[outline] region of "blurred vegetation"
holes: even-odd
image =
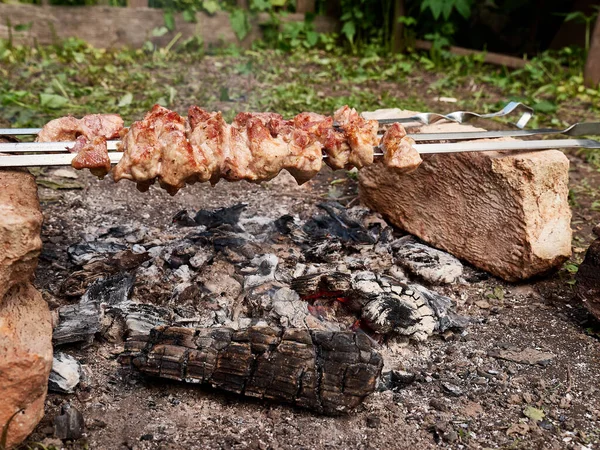
[[[409,47],[405,54],[392,54],[386,42],[390,34],[380,27],[383,15],[372,11],[391,7],[391,0],[341,0],[343,26],[338,33],[317,33],[313,15],[307,15],[303,22],[290,22],[283,20],[294,4],[281,0],[250,0],[250,12],[237,9],[233,1],[199,0],[153,0],[165,10],[165,25],[152,31],[153,38],[175,30],[174,36],[167,45],[160,47],[149,41],[139,50],[106,50],[93,48],[78,39],[68,39],[49,46],[14,45],[12,38],[0,42],[0,118],[14,126],[40,126],[50,118],[68,113],[78,115],[96,111],[120,113],[127,120],[137,119],[156,102],[185,112],[187,105],[195,103],[211,109],[223,110],[228,118],[243,110],[271,110],[289,116],[304,110],[329,113],[336,107],[346,103],[363,110],[400,106],[407,109],[447,111],[461,109],[489,112],[497,110],[509,100],[521,101],[534,107],[537,113],[530,126],[563,126],[577,121],[597,119],[600,108],[600,90],[584,87],[582,74],[586,55],[586,48],[569,47],[556,51],[545,51],[530,59],[524,68],[515,70],[484,64],[484,53],[468,57],[457,57],[446,50],[451,38],[442,35],[430,37],[435,42],[445,41],[428,52],[419,52]],[[182,9],[187,20],[194,20],[194,11],[201,10],[212,15],[220,9],[229,10],[232,25],[241,40],[248,31],[249,14],[266,13],[268,20],[263,26],[264,39],[254,43],[251,50],[243,50],[237,46],[207,50],[199,36],[184,40],[176,32],[172,13]],[[423,17],[448,23],[466,20],[479,2],[467,0],[452,0],[441,6],[437,0],[419,2],[418,10],[403,18],[406,34],[413,33]],[[571,15],[560,18],[588,23],[589,16]],[[11,32],[24,31],[30,24],[8,24]],[[600,158],[590,151],[588,158],[600,167]],[[439,103],[438,97],[450,98],[454,105]],[[327,2],[321,1],[317,6],[323,13]]]

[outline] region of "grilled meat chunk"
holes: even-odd
[[[403,126],[398,123],[393,123],[385,133],[381,141],[381,146],[384,153],[384,164],[388,167],[393,168],[401,173],[409,173],[417,169],[422,162],[422,158],[413,146],[416,142],[411,138],[406,136],[406,132]]]
[[[187,183],[206,180],[203,176],[206,172],[205,158],[201,148],[194,148],[187,139],[187,121],[176,113],[156,104],[142,121],[135,122],[123,138],[119,148],[124,152],[122,159],[115,168],[113,174],[114,180],[129,179],[137,182],[140,190],[145,192],[157,177],[159,182],[169,193],[174,194]]]
[[[359,169],[365,166],[373,163],[373,148],[378,144],[377,133],[379,125],[376,120],[367,120],[361,117],[354,108],[344,106],[334,113],[333,119],[339,126],[346,136],[347,141],[350,151],[340,153],[331,158],[331,163],[336,162],[338,166],[344,163],[345,168],[355,167]]]
[[[378,122],[373,120],[364,120],[355,110],[345,106],[336,111],[333,117],[324,116],[319,114],[309,112],[301,113],[294,118],[294,126],[307,132],[321,143],[328,158],[326,164],[335,169],[348,169],[354,167],[360,168],[373,162],[373,148],[377,143]],[[337,129],[333,126],[335,121]]]
[[[50,121],[44,126],[38,135],[37,142],[49,142],[74,141],[79,136],[83,136],[90,140],[97,136],[103,137],[106,139],[114,139],[119,137],[120,133],[123,129],[123,121],[120,116],[113,114],[93,114],[85,116],[81,119],[70,116],[64,117]]]
[[[214,185],[221,177],[229,181],[247,180],[253,183],[272,179],[283,169],[288,170],[300,184],[305,182],[320,170],[322,163],[321,145],[305,132],[294,128],[292,122],[284,120],[280,115],[272,113],[239,113],[231,125],[226,124],[220,113],[209,113],[198,107],[191,107],[188,115],[191,127],[190,138],[191,146],[202,148],[210,163],[207,167],[212,171],[211,181]]]
[[[84,136],[79,136],[74,147],[68,150],[77,154],[71,164],[73,168],[80,170],[86,168],[90,169],[91,173],[102,179],[111,169],[111,164],[107,149],[107,142],[105,137],[101,136],[97,136],[88,141]]]

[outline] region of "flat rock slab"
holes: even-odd
[[[569,161],[563,153],[557,150],[531,152],[484,152],[428,155],[421,166],[412,174],[399,174],[378,163],[360,170],[360,197],[366,205],[384,215],[395,225],[473,265],[508,281],[517,281],[550,271],[560,266],[571,254],[571,213],[568,203],[568,177]],[[428,132],[485,131],[475,127],[450,123],[425,126],[410,126],[409,131]],[[405,117],[415,113],[403,111]],[[383,110],[380,116],[390,115]],[[370,112],[370,118],[378,115]]]

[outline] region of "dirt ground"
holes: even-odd
[[[343,417],[321,417],[307,411],[273,403],[249,400],[207,388],[160,380],[147,380],[120,372],[116,357],[123,347],[98,340],[86,347],[76,346],[61,348],[82,362],[86,378],[74,395],[49,394],[46,404],[46,415],[30,439],[30,443],[61,446],[52,436],[52,421],[66,400],[83,413],[87,429],[82,440],[61,444],[71,449],[191,449],[378,448],[403,449],[453,448],[600,449],[600,328],[577,302],[565,271],[528,283],[508,284],[469,268],[468,282],[435,289],[457,300],[457,311],[472,318],[474,323],[462,334],[447,333],[424,342],[393,346],[395,354],[386,354],[395,367],[416,375],[415,381],[399,391],[376,392],[356,411]],[[43,234],[44,248],[35,282],[53,309],[68,302],[57,293],[60,285],[72,268],[67,258],[66,247],[81,240],[89,225],[118,225],[133,220],[168,229],[173,216],[182,209],[216,208],[242,202],[249,203],[246,213],[276,218],[286,213],[308,217],[319,202],[332,196],[346,204],[356,198],[356,182],[339,172],[323,171],[318,178],[299,188],[287,176],[259,186],[242,183],[221,183],[214,187],[199,185],[188,187],[172,198],[156,187],[145,194],[138,193],[131,182],[99,181],[88,175],[77,173],[82,189],[62,190],[39,187],[44,218]],[[579,261],[591,239],[591,226],[600,222],[600,217],[593,206],[599,175],[572,155],[573,216],[575,261]],[[510,345],[533,348],[555,355],[548,365],[523,365],[488,356],[488,350]],[[544,417],[533,421],[523,413],[532,407],[543,412]],[[39,179],[60,180],[49,171]],[[451,392],[445,387],[449,383],[458,388]],[[333,179],[340,179],[344,182],[331,185]]]

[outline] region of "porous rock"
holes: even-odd
[[[31,433],[43,415],[49,373],[52,365],[51,319],[47,304],[31,283],[41,246],[40,232],[42,217],[39,206],[35,181],[29,173],[21,171],[0,171],[0,399],[0,430],[4,427],[15,412],[20,411],[9,424],[7,436],[8,449],[22,441]]]
[[[29,173],[18,171],[0,171],[0,302],[8,290],[18,283],[30,281],[37,265],[37,258],[41,249],[41,239],[40,235],[42,216],[40,211],[36,185],[33,177]]]
[[[571,214],[568,204],[568,158],[558,150],[531,152],[478,152],[429,155],[415,172],[408,174],[399,174],[379,163],[362,169],[359,175],[361,200],[369,207],[383,214],[395,225],[417,236],[423,240],[505,280],[514,281],[525,279],[558,268],[571,254]],[[455,124],[438,124],[418,128],[420,132],[484,131],[474,127]]]

